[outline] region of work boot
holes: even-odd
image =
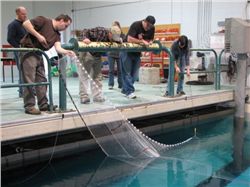
[[[39,109],[41,110],[39,111],[50,111],[50,105],[47,104],[45,105]],[[53,105],[53,108],[52,106],[53,111],[57,110],[55,109],[59,107],[57,105]]]
[[[106,100],[102,97],[96,97],[92,99],[94,100],[92,101],[97,102],[104,102]]]
[[[86,97],[80,99],[81,104],[86,104],[90,103],[90,98]]]
[[[168,97],[169,95],[168,91],[166,91],[163,96],[164,97]]]
[[[40,115],[41,113],[42,112],[34,107],[32,107],[28,109],[25,109],[25,113],[27,114],[36,115]]]
[[[183,91],[177,91],[177,95],[185,95],[187,94]]]

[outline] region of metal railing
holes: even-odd
[[[158,41],[156,41],[148,47],[136,44],[128,43],[120,43],[122,44],[107,42],[91,42],[90,44],[86,44],[78,41],[74,38],[73,38],[66,44],[61,45],[64,49],[73,50],[77,52],[105,52],[114,51],[139,52],[148,51],[156,53],[165,52],[169,55],[169,67],[168,72],[169,70],[168,82],[166,88],[168,90],[169,96],[174,96],[174,79],[175,73],[174,64],[175,62],[172,54],[169,48],[164,46]],[[224,50],[220,53],[219,60],[217,54],[214,49],[189,49],[192,51],[209,51],[214,53],[215,57],[215,62],[216,68],[212,71],[203,71],[191,72],[192,74],[199,73],[215,73],[215,89],[218,90],[220,89],[220,66],[221,56]],[[49,85],[49,100],[50,110],[52,111],[53,106],[52,83],[51,75],[52,74],[48,73],[48,82],[17,84],[1,85],[1,88],[20,87],[26,86],[30,86]],[[51,72],[51,64],[50,60],[44,51],[36,48],[4,48],[0,51],[13,52],[22,52],[39,51],[43,55],[44,55],[48,63],[48,72]],[[67,110],[66,103],[66,91],[65,87],[66,81],[65,83],[59,78],[59,106],[60,110]],[[60,67],[60,71],[65,75],[66,67],[65,65]]]
[[[73,50],[77,52],[101,52],[116,51],[137,52],[150,51],[155,53],[159,53],[162,51],[166,52],[169,56],[170,61],[169,68],[168,85],[167,83],[166,89],[168,89],[169,96],[174,96],[174,71],[175,73],[174,64],[174,59],[172,54],[169,48],[166,47],[161,45],[160,41],[155,41],[152,45],[148,46],[148,47],[136,44],[128,43],[122,43],[122,44],[107,42],[91,42],[90,44],[86,44],[82,42],[78,41],[74,38],[73,38],[66,44],[61,45],[64,49]],[[218,57],[216,52],[212,49],[191,49],[191,51],[210,51],[214,53],[215,57],[216,66],[216,70],[212,71],[204,71],[201,73],[215,73],[215,89],[217,90],[219,89],[218,84],[219,86],[218,80],[219,80],[218,76],[221,74],[217,71],[219,70],[218,63]],[[60,106],[64,109],[66,109],[66,91],[64,88],[60,88],[60,91],[62,91],[65,93],[60,94]],[[198,72],[196,73],[200,73],[202,72]],[[64,84],[60,84],[58,85],[62,85]]]
[[[220,82],[219,84],[220,78],[220,69],[218,61],[218,56],[215,50],[213,49],[197,49],[191,48],[190,51],[198,51],[213,52],[213,53],[215,57],[215,70],[209,71],[207,71],[193,72],[193,74],[197,73],[195,74],[202,73],[215,73],[215,90],[219,90],[220,88]]]
[[[75,38],[71,38],[68,44],[63,44],[62,46],[64,49],[73,50],[77,52],[105,52],[114,51],[139,52],[148,51],[156,53],[161,53],[159,52],[164,51],[169,54],[170,60],[170,64],[174,64],[173,58],[170,50],[164,46],[158,41],[156,41],[152,44],[146,47],[141,45],[130,43],[122,43],[102,42],[91,42],[90,44],[86,44],[82,42],[77,41]],[[59,99],[61,104],[58,105],[65,109],[66,109],[66,90],[64,88],[60,88],[61,91],[65,92],[65,95],[64,93],[60,94],[61,96]],[[169,74],[170,74],[169,78],[170,80],[174,80],[174,76],[171,75],[174,74],[174,66],[171,65],[169,69]],[[169,93],[173,95],[174,95],[174,82],[172,85],[172,82],[169,86],[170,91]],[[64,85],[61,83],[59,83],[59,85]]]
[[[22,87],[35,86],[48,85],[49,87],[49,108],[51,112],[53,109],[53,100],[52,83],[51,75],[52,74],[48,73],[48,82],[42,82],[32,83],[28,83],[10,84],[2,84],[1,87],[2,88]],[[38,52],[42,54],[46,59],[48,63],[48,72],[51,72],[51,65],[50,60],[46,53],[43,51],[37,48],[1,48],[1,52]],[[18,71],[19,73],[19,77],[20,75],[20,71]]]

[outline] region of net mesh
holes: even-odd
[[[123,158],[142,158],[159,157],[161,151],[170,148],[181,145],[191,140],[191,138],[179,143],[170,145],[163,144],[155,141],[143,133],[138,129],[124,116],[120,110],[119,111],[114,105],[113,108],[98,115],[98,117],[91,116],[86,119],[83,119],[86,126],[90,132],[105,154],[110,157]],[[92,78],[82,65],[78,58],[71,59],[71,63],[75,63],[79,68],[77,69],[82,68],[81,76],[84,76],[84,80],[89,82],[90,86],[96,89],[100,89],[96,82]],[[105,96],[105,100],[111,103]]]

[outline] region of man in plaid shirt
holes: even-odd
[[[91,82],[91,90],[94,102],[104,102],[105,100],[103,97],[102,91],[101,74],[101,66],[102,68],[101,59],[101,55],[104,53],[96,52],[79,52],[79,56],[80,64],[77,64],[78,68],[79,78],[79,89],[80,100],[82,104],[86,104],[90,102],[90,98],[88,92],[87,93],[88,89],[89,82],[88,73],[90,75],[94,82]],[[85,29],[80,32],[78,36],[78,40],[88,44],[92,42],[121,42],[120,36],[121,32],[120,28],[117,26],[112,26],[111,29],[107,29],[103,27],[97,27],[90,29]],[[86,71],[88,74],[85,74],[85,69]]]

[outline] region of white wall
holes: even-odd
[[[74,13],[75,17],[74,27],[79,29],[92,27],[99,26],[109,27],[112,21],[119,20],[122,26],[128,26],[134,21],[143,19],[148,15],[153,15],[156,19],[156,24],[181,23],[181,33],[187,35],[193,42],[195,48],[197,41],[198,17],[198,2],[210,1],[208,0],[194,0],[190,1],[184,0],[172,1],[168,1],[163,1],[159,2],[151,1],[118,2],[111,2],[107,3],[103,2],[75,2],[71,5],[75,11]],[[212,8],[211,23],[207,24],[211,25],[211,34],[218,31],[217,21],[224,21],[228,17],[238,17],[246,19],[245,10],[246,0],[237,0],[232,1],[212,1]]]
[[[236,1],[225,3],[227,2],[213,2],[212,11],[212,32],[215,32],[217,28],[217,22],[220,21],[224,21],[226,17],[227,18],[234,17],[245,19],[246,19],[245,11],[246,1],[247,0],[239,0],[238,2],[234,2]],[[250,14],[249,10],[248,13],[249,14]]]
[[[1,43],[6,43],[7,24],[15,18],[15,8],[18,6],[25,6],[28,10],[28,15],[30,19],[36,16],[41,15],[53,18],[61,13],[65,13],[71,15],[71,9],[75,10],[72,16],[74,22],[71,27],[72,28],[67,29],[65,41],[70,37],[70,30],[74,28],[88,28],[98,26],[110,27],[110,24],[115,20],[119,20],[122,26],[128,26],[134,21],[143,19],[148,15],[153,15],[156,19],[156,24],[181,23],[181,33],[190,37],[193,42],[194,48],[197,41],[198,13],[198,2],[203,1],[210,1],[208,0],[177,0],[179,1],[169,0],[165,1],[141,0],[130,2],[121,2],[112,0],[108,2],[102,1],[99,2],[95,1],[55,1],[51,2],[47,1],[1,1]],[[214,1],[212,3],[212,12],[211,31],[212,33],[218,31],[217,22],[225,20],[228,17],[239,17],[244,19],[246,18],[245,10],[246,0],[222,1]],[[250,18],[249,8],[248,13]]]

